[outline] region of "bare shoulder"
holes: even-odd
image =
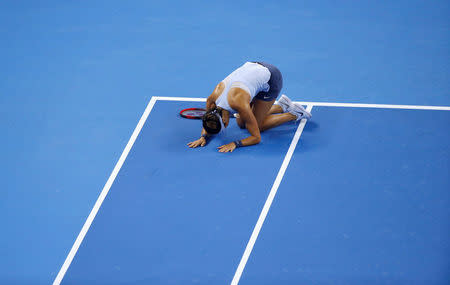
[[[224,90],[225,86],[223,82],[219,82],[221,83],[217,84],[215,88],[211,94],[207,99],[215,102],[220,95],[221,95]]]
[[[239,88],[235,87],[237,88],[231,88],[229,92],[228,93],[228,102],[231,108],[232,108],[239,112],[242,110],[250,108],[250,94],[248,94],[248,92],[243,89]]]

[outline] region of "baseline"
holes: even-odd
[[[398,109],[406,109],[429,110],[441,110],[450,111],[450,106],[438,106],[416,105],[406,105],[384,104],[378,104],[356,103],[346,103],[324,102],[317,102],[299,101],[294,102],[299,103],[303,105],[321,106],[338,107],[363,108],[375,108]],[[157,100],[176,101],[185,101],[202,102],[206,102],[206,98],[184,97],[157,97],[156,96]]]

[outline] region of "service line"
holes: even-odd
[[[345,103],[323,102],[310,102],[298,101],[294,103],[299,103],[303,105],[321,106],[334,107],[339,107],[362,108],[374,108],[397,109],[402,109],[425,110],[441,110],[450,111],[450,106],[438,106],[416,105],[405,105],[383,104],[377,104],[355,103]],[[206,98],[182,97],[157,97],[156,96],[157,100],[174,101],[181,101],[202,102],[206,102]]]

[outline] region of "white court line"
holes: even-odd
[[[413,105],[403,105],[381,104],[376,104],[354,103],[341,103],[321,102],[296,102],[305,105],[323,106],[336,107],[342,107],[365,108],[375,108],[398,109],[403,109],[426,110],[441,110],[450,111],[450,106],[435,106]]]
[[[306,119],[302,119],[299,125],[293,138],[290,146],[285,157],[275,180],[265,203],[249,240],[234,276],[231,285],[237,285],[251,253],[254,245],[264,222],[273,201],[290,161],[299,140],[306,123]],[[311,112],[313,106],[308,104],[307,111]]]
[[[375,108],[398,109],[405,109],[428,110],[441,110],[450,111],[450,106],[437,106],[415,105],[404,105],[382,104],[377,104],[355,103],[343,103],[321,102],[307,102],[299,101],[295,103],[299,103],[305,105],[322,106],[337,107],[341,107],[364,108]],[[179,97],[157,97],[157,100],[174,101],[186,101],[201,102],[205,102],[206,98]]]
[[[156,100],[171,101],[187,101],[202,102],[206,102],[206,99],[208,98],[200,98],[182,97],[166,97],[156,96]]]
[[[58,274],[54,280],[53,285],[59,285],[67,271],[82,242],[102,204],[110,189],[126,158],[140,132],[150,113],[156,101],[156,97],[152,97],[138,123],[134,131],[121,155],[110,176],[102,190],[97,200],[86,221],[76,239]]]

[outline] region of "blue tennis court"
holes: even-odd
[[[253,285],[290,284],[341,285],[380,284],[450,284],[450,45],[450,6],[448,1],[252,1],[88,1],[39,1],[6,1],[0,5],[0,114],[2,161],[0,165],[0,220],[3,228],[0,237],[0,284],[22,285],[35,284],[212,284]],[[263,61],[276,65],[283,74],[283,92],[312,112],[312,120],[287,123],[262,133],[262,143],[223,154],[216,147],[247,136],[247,131],[239,128],[232,119],[229,127],[203,148],[191,149],[185,144],[200,137],[201,121],[179,117],[180,109],[203,106],[217,83],[245,61]]]
[[[216,147],[246,133],[235,125],[202,149],[188,149],[182,139],[198,132],[199,122],[180,118],[176,111],[186,105],[183,98],[153,98],[142,119],[143,126],[114,181],[108,193],[80,248],[71,252],[75,257],[63,280],[63,284],[221,284],[236,283],[242,278],[240,284],[295,284],[299,282],[318,284],[333,282],[340,284],[415,284],[444,283],[448,275],[448,218],[450,214],[449,145],[450,133],[440,131],[450,124],[449,107],[433,110],[386,108],[314,106],[314,121],[288,124],[265,133],[261,144],[252,148],[237,150],[232,157],[218,153]],[[250,236],[271,198],[276,197],[252,255],[251,249],[259,233],[253,233],[254,241],[249,241]],[[217,182],[214,178],[225,173],[227,178]],[[242,161],[251,162],[255,167],[250,168]],[[166,122],[166,125],[151,122]]]

